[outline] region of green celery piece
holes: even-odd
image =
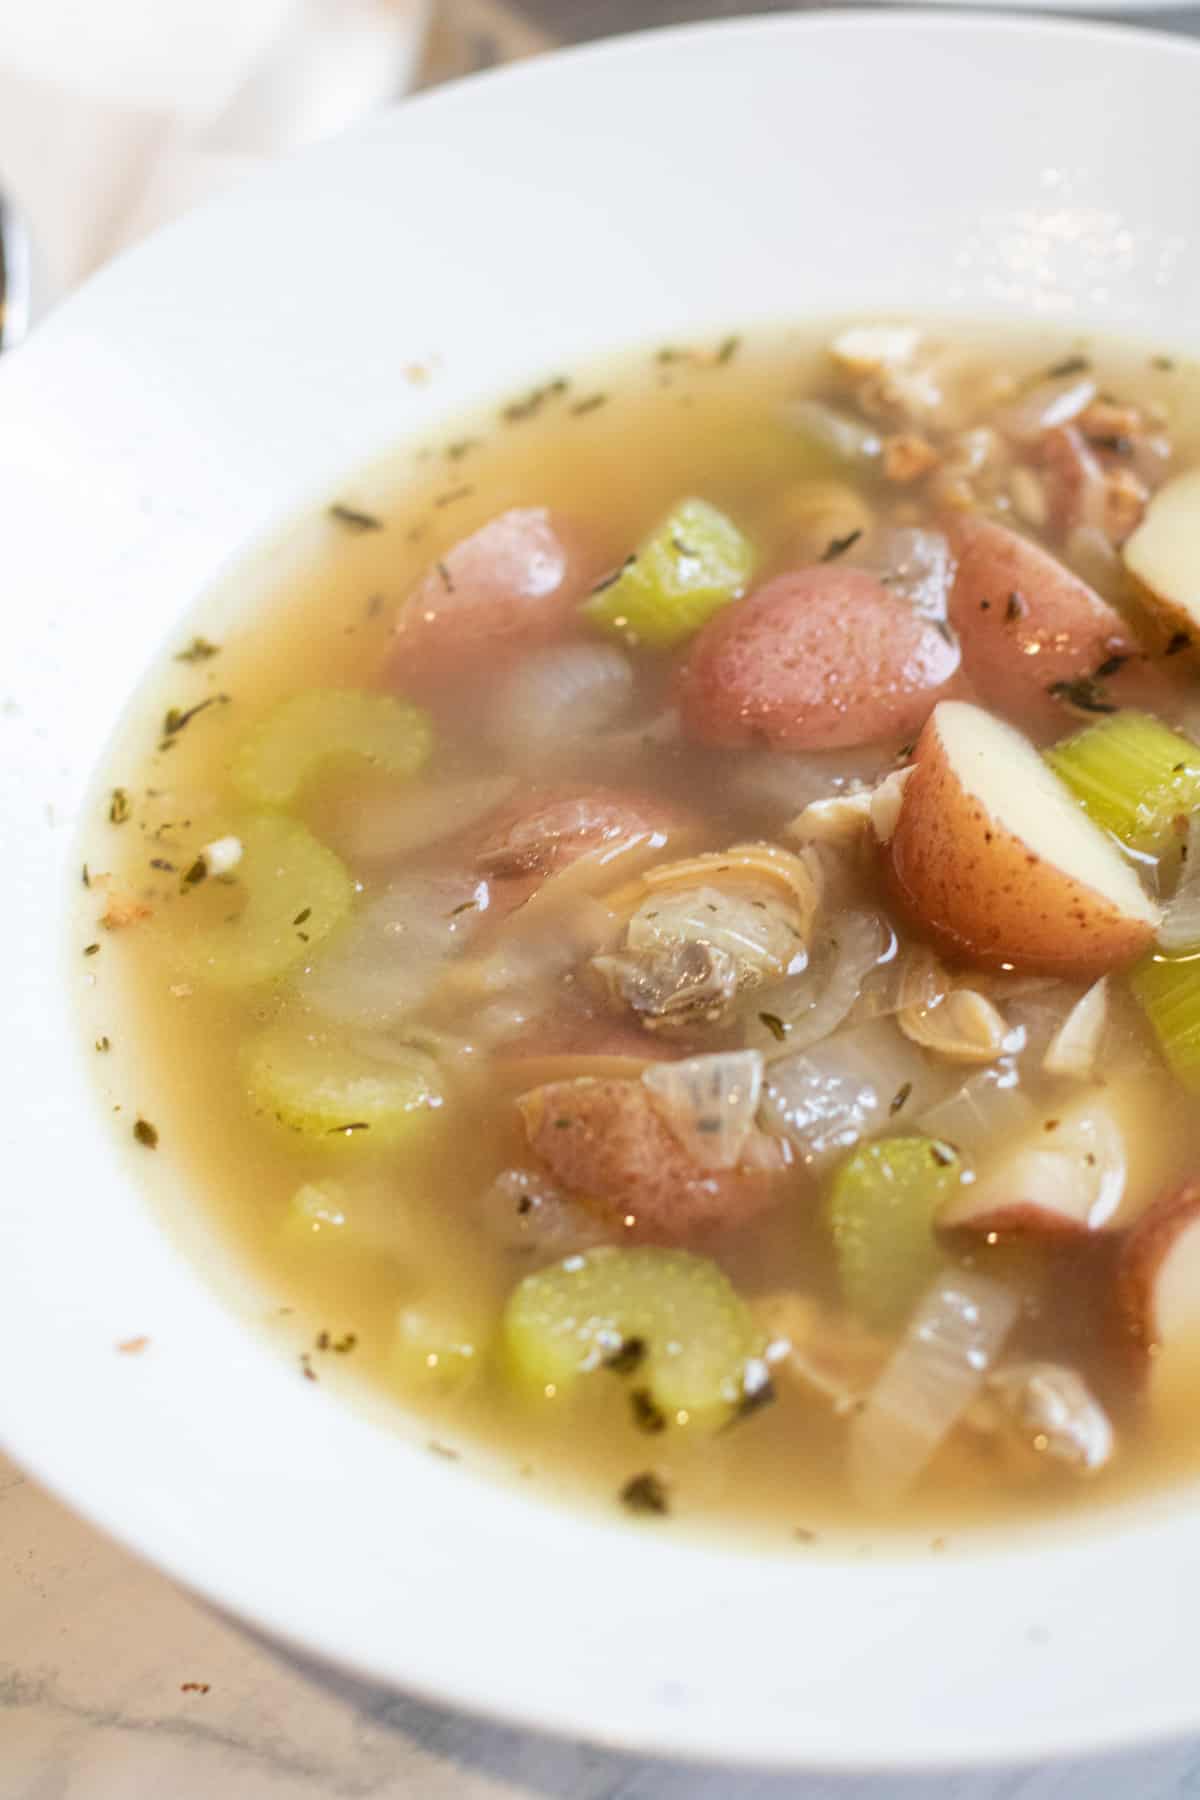
[[[1130,979],[1133,992],[1156,1034],[1165,1059],[1181,1084],[1192,1092],[1200,1093],[1200,956],[1194,953],[1172,958],[1156,952],[1146,958],[1132,970]]]
[[[962,1160],[950,1147],[928,1137],[909,1136],[878,1140],[858,1148],[838,1170],[829,1198],[828,1215],[844,1297],[855,1313],[872,1326],[891,1328],[901,1323],[945,1261],[934,1234],[935,1217],[961,1181]]]
[[[292,696],[275,707],[253,728],[237,749],[232,771],[234,783],[242,796],[256,805],[268,807],[287,806],[321,764],[358,758],[397,777],[415,774],[429,758],[433,741],[429,717],[414,705],[390,695],[362,691],[318,689]]]
[[[340,1044],[335,1037],[294,1024],[274,1026],[248,1046],[243,1059],[243,1076],[248,1097],[254,1109],[311,1143],[314,1139],[329,1147],[392,1148],[426,1132],[443,1103],[444,1095],[436,1064],[419,1050],[397,1051],[382,1061]]]
[[[260,813],[233,825],[243,847],[229,884],[229,920],[193,924],[185,919],[171,943],[172,952],[185,969],[197,978],[225,988],[249,987],[281,976],[311,953],[350,913],[354,892],[352,879],[340,859],[298,822],[276,813]],[[200,891],[204,902],[211,898],[212,883]]]
[[[625,642],[669,649],[689,639],[713,614],[743,594],[753,573],[755,556],[752,544],[725,515],[701,499],[683,499],[649,537],[616,577],[587,600],[583,609],[588,619]]]
[[[1091,818],[1129,847],[1141,853],[1160,854],[1178,839],[1178,820],[1200,806],[1200,746],[1145,713],[1124,710],[1089,727],[1047,751],[1046,760],[1081,803]]]
[[[651,1247],[616,1248],[608,1245],[527,1276],[514,1290],[506,1305],[502,1327],[508,1368],[522,1387],[559,1394],[630,1347],[636,1347],[635,1380],[669,1416],[685,1412],[691,1421],[726,1417],[743,1396],[747,1362],[760,1352],[761,1338],[745,1305],[714,1261],[687,1252]]]

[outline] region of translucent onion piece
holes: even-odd
[[[756,808],[771,822],[796,815],[808,804],[869,786],[885,775],[891,758],[877,747],[859,751],[795,754],[763,750],[724,753],[730,790],[743,805]]]
[[[566,1195],[545,1173],[519,1167],[503,1170],[480,1196],[477,1212],[486,1234],[503,1249],[527,1255],[541,1253],[554,1259],[591,1248],[605,1241],[606,1231],[579,1200]]]
[[[500,748],[525,760],[532,758],[542,763],[546,757],[577,745],[615,725],[631,704],[635,682],[629,658],[616,646],[588,643],[560,645],[529,654],[501,678],[488,707],[488,735]]]
[[[488,884],[467,873],[416,873],[395,879],[379,897],[367,904],[327,952],[315,959],[297,980],[297,991],[306,1004],[330,1020],[352,1025],[382,1025],[413,1011],[432,989],[446,960],[460,954],[480,927],[489,902]]]
[[[699,1167],[729,1169],[737,1166],[758,1109],[763,1077],[763,1059],[759,1051],[719,1052],[650,1066],[640,1076],[671,1130]]]
[[[1023,1436],[1041,1453],[1085,1473],[1092,1473],[1110,1462],[1116,1445],[1111,1421],[1081,1376],[1071,1368],[1047,1362],[1028,1362],[1009,1365],[994,1371],[987,1379],[988,1392],[994,1395]]]
[[[1093,377],[1086,373],[1046,379],[996,415],[995,423],[1005,434],[1020,443],[1032,443],[1045,432],[1067,424],[1084,411],[1096,397],[1097,385]]]
[[[1172,899],[1166,909],[1158,934],[1158,944],[1169,954],[1200,948],[1200,812],[1193,812],[1189,821],[1186,849],[1181,878]]]
[[[821,401],[809,399],[792,403],[787,409],[788,418],[806,438],[839,461],[854,465],[868,466],[877,460],[883,447],[877,430],[851,415],[840,411]]]
[[[893,1504],[906,1493],[975,1398],[1015,1322],[1021,1305],[1017,1295],[994,1281],[970,1272],[952,1272],[936,1280],[911,1316],[903,1339],[850,1428],[849,1456],[851,1485],[860,1499],[877,1507]]]
[[[969,1077],[955,1092],[916,1116],[917,1128],[931,1136],[945,1141],[971,1156],[1030,1127],[1036,1115],[1035,1107],[1020,1085],[1020,1071],[1011,1059],[1003,1059]]]
[[[864,982],[894,941],[889,930],[876,914],[855,910],[838,915],[831,928],[829,939],[804,972],[774,987],[762,1003],[769,1010],[752,1018],[747,1034],[772,1060],[804,1050],[830,1036],[843,1024],[862,993]]]
[[[427,780],[390,791],[352,791],[329,830],[340,851],[354,864],[371,864],[391,861],[448,839],[478,823],[506,801],[517,785],[516,776],[503,775]]]
[[[786,1056],[768,1067],[760,1111],[763,1124],[771,1132],[788,1140],[804,1162],[819,1168],[860,1141],[886,1129],[893,1117],[906,1118],[928,1106],[937,1094],[938,1080],[918,1049],[906,1043],[890,1023],[874,1023],[827,1039],[804,1053]]]
[[[875,572],[893,594],[906,601],[919,616],[935,624],[944,622],[947,617],[949,597],[955,573],[955,562],[947,538],[940,532],[908,527],[894,527],[878,533],[855,561]]]
[[[1101,977],[1077,1002],[1054,1035],[1042,1059],[1042,1067],[1047,1074],[1090,1081],[1094,1076],[1108,1017],[1108,977]]]

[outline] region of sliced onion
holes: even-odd
[[[488,884],[471,874],[442,872],[413,874],[393,881],[379,897],[367,904],[301,974],[296,989],[304,1001],[325,1017],[349,1025],[383,1025],[405,1016],[422,1002],[440,976],[444,962],[460,954],[480,927],[490,900]]]
[[[816,399],[806,399],[789,404],[786,417],[806,436],[841,460],[851,464],[870,465],[881,455],[882,443],[878,431],[855,417]]]
[[[1200,945],[1200,811],[1190,817],[1182,875],[1174,895],[1167,907],[1158,934],[1158,944],[1167,952],[1190,950]]]
[[[934,1282],[911,1316],[903,1339],[850,1428],[850,1477],[857,1497],[874,1505],[894,1504],[909,1489],[973,1401],[1017,1319],[1021,1302],[1015,1293],[991,1279],[968,1272],[952,1272]]]
[[[609,1236],[579,1201],[566,1195],[545,1173],[528,1169],[511,1168],[500,1173],[478,1199],[478,1216],[486,1232],[501,1248],[526,1254],[539,1253],[553,1259],[577,1253],[606,1241]]]
[[[890,1023],[877,1022],[832,1037],[802,1053],[784,1057],[767,1068],[760,1114],[765,1128],[788,1141],[806,1164],[820,1167],[861,1140],[886,1129],[893,1119],[906,1120],[930,1105],[938,1092],[938,1079],[918,1050],[907,1043]]]
[[[924,1133],[947,1142],[972,1157],[996,1142],[1003,1142],[1031,1126],[1035,1116],[1034,1104],[1022,1089],[1019,1069],[1013,1059],[1003,1059],[977,1072],[948,1096],[914,1117],[917,1127]]]
[[[763,1059],[759,1051],[717,1052],[644,1068],[641,1078],[669,1127],[698,1167],[728,1169],[736,1167],[757,1114],[763,1081]]]
[[[730,757],[723,780],[741,804],[758,809],[764,818],[774,823],[792,817],[813,803],[874,785],[889,770],[895,759],[878,748],[804,755],[755,749]]]
[[[1069,423],[1087,408],[1097,396],[1097,384],[1089,374],[1081,374],[1052,378],[1038,384],[1019,399],[999,412],[994,422],[1006,435],[1023,444],[1034,443],[1043,433]]]
[[[487,733],[497,746],[528,761],[531,756],[540,762],[548,753],[577,745],[614,725],[627,710],[633,697],[634,677],[630,659],[616,646],[597,643],[566,644],[532,653],[501,678],[489,704]]]
[[[349,791],[347,801],[329,827],[334,846],[353,864],[374,864],[390,861],[448,839],[484,819],[506,801],[517,785],[516,776],[502,775],[423,781],[384,791],[360,786]]]
[[[759,997],[766,1011],[752,1018],[746,1035],[774,1060],[804,1050],[831,1036],[844,1022],[861,995],[866,979],[894,945],[894,936],[877,914],[856,910],[841,914],[805,971],[771,989],[769,995]]]
[[[1076,1079],[1091,1080],[1095,1074],[1108,1018],[1108,976],[1099,979],[1076,1003],[1054,1034],[1042,1058],[1042,1066],[1046,1073]],[[1200,906],[1200,892],[1196,898]]]
[[[945,623],[956,564],[947,539],[941,532],[909,527],[892,527],[875,535],[860,557],[855,559],[859,566],[869,567],[893,594],[907,602],[919,616],[935,624]]]

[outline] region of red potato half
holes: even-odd
[[[1102,1233],[1110,1236],[1133,1225],[1154,1201],[1169,1165],[1169,1110],[1163,1100],[1161,1082],[1151,1075],[1118,1075],[1061,1106],[1047,1106],[1019,1136],[983,1162],[973,1181],[963,1183],[938,1218],[939,1229],[954,1233],[1052,1241]]]
[[[584,1080],[556,1082],[531,1091],[518,1101],[530,1146],[559,1183],[583,1200],[602,1221],[620,1229],[624,1240],[669,1245],[686,1243],[709,1232],[744,1225],[770,1207],[778,1197],[771,1167],[743,1166],[727,1171],[702,1170],[694,1163],[654,1105],[648,1090],[635,1080]],[[756,1146],[774,1153],[777,1166],[783,1165],[775,1140],[759,1139]]]
[[[1200,1181],[1194,1181],[1162,1199],[1143,1216],[1123,1245],[1117,1276],[1117,1298],[1122,1319],[1138,1344],[1168,1347],[1200,1338]]]
[[[961,641],[965,673],[982,701],[1033,729],[1065,729],[1072,716],[1069,705],[1050,691],[1055,684],[1094,676],[1115,658],[1136,656],[1140,648],[1122,617],[1092,589],[1046,551],[1003,526],[982,518],[965,518],[947,528],[959,564],[950,600],[950,621]]]
[[[400,607],[394,623],[390,673],[394,685],[405,688],[481,673],[489,674],[519,651],[547,641],[558,633],[593,582],[598,568],[571,525],[543,508],[510,509],[456,544],[431,568]]]
[[[698,634],[676,678],[684,732],[695,741],[718,746],[769,745],[772,749],[806,750],[842,749],[915,734],[959,673],[959,647],[863,569],[816,566],[782,575],[715,616]]]
[[[951,958],[988,968],[1089,979],[1133,961],[1151,945],[1161,914],[1107,834],[1091,822],[1031,744],[1015,730],[976,706],[951,701],[940,704],[922,733],[886,859],[896,897],[920,930]]]

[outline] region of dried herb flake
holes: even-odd
[[[820,558],[821,563],[830,563],[842,555],[856,544],[863,535],[862,528],[854,530],[842,537],[836,537],[828,543]]]
[[[620,1376],[626,1376],[636,1372],[643,1362],[647,1353],[647,1344],[643,1338],[635,1336],[624,1339],[620,1346],[603,1359],[603,1367]]]
[[[150,1122],[139,1115],[132,1128],[132,1135],[139,1144],[148,1149],[157,1149],[159,1142],[159,1134],[157,1128]]]
[[[174,660],[189,664],[196,664],[210,659],[219,653],[220,647],[200,636],[195,636],[185,649],[177,653]]]
[[[776,1014],[764,1011],[758,1014],[759,1020],[777,1042],[784,1042],[790,1030],[790,1025]]]
[[[1049,368],[1047,374],[1049,378],[1058,379],[1088,372],[1091,367],[1091,362],[1087,357],[1080,354],[1075,354],[1064,359]]]
[[[378,531],[383,528],[383,522],[376,516],[343,503],[334,503],[328,507],[328,515],[335,521],[350,530],[359,533]]]
[[[657,1434],[665,1431],[667,1424],[666,1416],[654,1401],[648,1388],[637,1388],[631,1391],[629,1398],[635,1427],[648,1434]]]
[[[170,708],[165,715],[162,728],[162,737],[167,740],[173,739],[197,716],[213,706],[227,704],[229,700],[228,694],[216,694],[208,697],[187,709]]]
[[[131,817],[132,807],[128,791],[120,786],[111,791],[108,815],[109,821],[117,826],[125,822]]]
[[[894,1096],[889,1107],[889,1116],[896,1116],[904,1107],[912,1093],[913,1085],[912,1081],[906,1081]]]
[[[648,1471],[633,1477],[621,1488],[619,1496],[621,1503],[632,1513],[642,1515],[665,1516],[669,1511],[667,1490],[661,1479],[652,1472]]]
[[[1083,712],[1099,714],[1112,714],[1119,710],[1098,685],[1094,677],[1086,676],[1070,680],[1061,680],[1050,684],[1048,691],[1052,697],[1059,699]]]

